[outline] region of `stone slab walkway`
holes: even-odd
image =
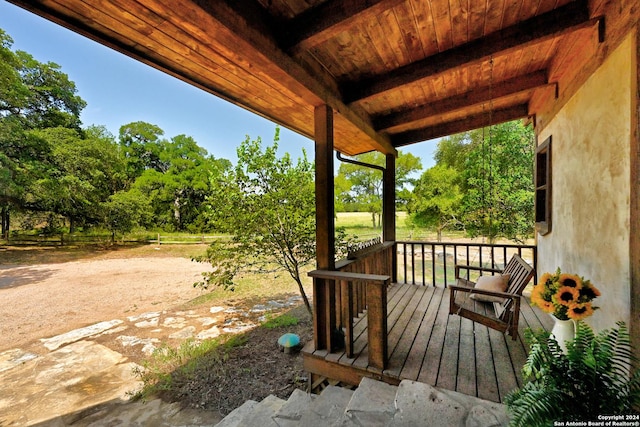
[[[43,338],[26,349],[15,348],[0,352],[0,426],[40,425],[45,426],[126,426],[130,425],[149,426],[212,425],[220,419],[216,413],[182,410],[176,405],[167,404],[158,400],[145,404],[128,402],[128,394],[138,389],[141,385],[133,373],[138,365],[133,361],[147,356],[164,343],[176,347],[185,339],[203,340],[226,334],[242,333],[264,321],[268,312],[276,312],[300,304],[300,298],[295,296],[286,300],[269,302],[246,309],[228,306],[202,307],[192,310],[148,312],[120,319],[107,320],[55,336]]]

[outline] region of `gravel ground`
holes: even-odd
[[[48,337],[102,321],[116,319],[152,311],[159,311],[180,305],[200,295],[202,291],[192,286],[210,266],[193,262],[185,258],[163,257],[164,258],[92,259],[61,263],[30,265],[0,265],[0,351],[12,348],[23,348],[41,338]]]

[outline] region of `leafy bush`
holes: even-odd
[[[530,352],[522,372],[527,380],[522,388],[509,394],[505,400],[512,417],[510,426],[551,426],[555,420],[576,421],[597,420],[599,415],[614,414],[631,414],[640,404],[640,369],[631,374],[631,365],[635,360],[633,356],[629,332],[624,322],[617,322],[618,328],[603,331],[596,335],[588,325],[582,322],[577,322],[576,335],[574,340],[567,343],[567,353],[564,354],[556,340],[550,337],[547,331],[534,332],[527,330],[525,335],[530,345]]]

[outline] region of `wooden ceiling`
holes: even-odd
[[[605,35],[605,18],[610,2],[576,0],[182,0],[10,0],[16,4],[272,120],[313,139],[315,107],[326,103],[334,109],[335,148],[349,155],[375,150],[393,154],[397,147],[505,121],[534,116],[560,96]]]

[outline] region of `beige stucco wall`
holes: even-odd
[[[545,236],[538,235],[539,259],[539,275],[546,271],[553,272],[557,268],[589,278],[603,292],[596,305],[601,307],[587,321],[596,329],[613,327],[618,319],[630,323],[630,256],[629,251],[630,183],[631,96],[633,39],[630,35],[609,57],[538,136],[539,143],[552,134],[552,232]]]

